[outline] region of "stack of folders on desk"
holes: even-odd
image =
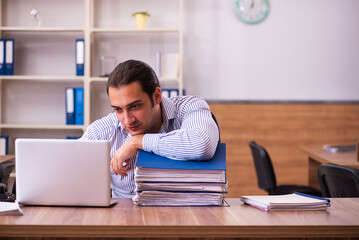
[[[212,159],[203,161],[183,161],[170,159],[140,150],[135,167],[135,171],[136,195],[133,199],[134,204],[142,206],[225,206],[226,204],[224,197],[227,192],[226,169],[226,145],[223,143],[219,143],[215,154]]]
[[[274,195],[252,196],[242,196],[241,201],[245,204],[267,211],[284,211],[305,210],[312,210],[310,211],[319,210],[326,210],[330,205],[330,200],[328,199],[318,197],[301,193],[296,193],[281,195]]]
[[[84,88],[82,87],[79,87],[75,88],[66,88],[65,92],[66,94],[66,124],[69,125],[83,125],[84,123]]]

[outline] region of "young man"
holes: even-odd
[[[140,149],[177,160],[203,160],[211,158],[214,154],[218,143],[219,135],[219,130],[211,115],[208,104],[201,97],[185,96],[180,96],[169,99],[161,96],[161,92],[156,74],[150,66],[143,62],[134,60],[130,60],[119,64],[110,75],[107,84],[107,92],[114,112],[105,117],[94,122],[90,125],[81,139],[86,140],[108,140],[111,144],[111,179],[112,197],[117,198],[131,198],[135,195],[134,168],[138,149]]]

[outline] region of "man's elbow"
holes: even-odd
[[[206,160],[210,159],[214,156],[217,146],[218,142],[212,143],[210,142],[212,141],[207,141],[202,144],[198,146],[194,149],[196,153],[196,159],[194,160]]]

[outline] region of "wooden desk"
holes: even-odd
[[[0,155],[0,162],[3,162],[9,160],[15,161],[15,155]]]
[[[22,207],[24,216],[0,216],[0,237],[50,237],[73,238],[79,237],[86,238],[190,238],[279,238],[286,238],[290,237],[301,238],[335,237],[340,238],[359,238],[359,198],[338,198],[332,200],[332,206],[325,211],[266,212],[240,203],[240,199],[227,199],[231,207],[139,207],[132,204],[132,199],[120,199],[118,204],[110,208],[48,207]]]
[[[308,170],[308,185],[320,189],[317,174],[317,169],[321,164],[326,163],[331,163],[358,168],[359,170],[359,163],[356,159],[356,152],[349,152],[335,153],[327,152],[321,147],[301,147],[301,149],[307,154],[309,163]]]

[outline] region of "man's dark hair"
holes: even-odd
[[[153,69],[147,64],[141,61],[135,60],[128,60],[121,63],[113,70],[109,76],[106,86],[107,94],[109,94],[109,87],[118,88],[130,84],[137,81],[141,85],[142,91],[146,93],[149,97],[153,106],[154,104],[152,96],[155,91],[156,87],[159,87],[159,82],[157,77]]]

